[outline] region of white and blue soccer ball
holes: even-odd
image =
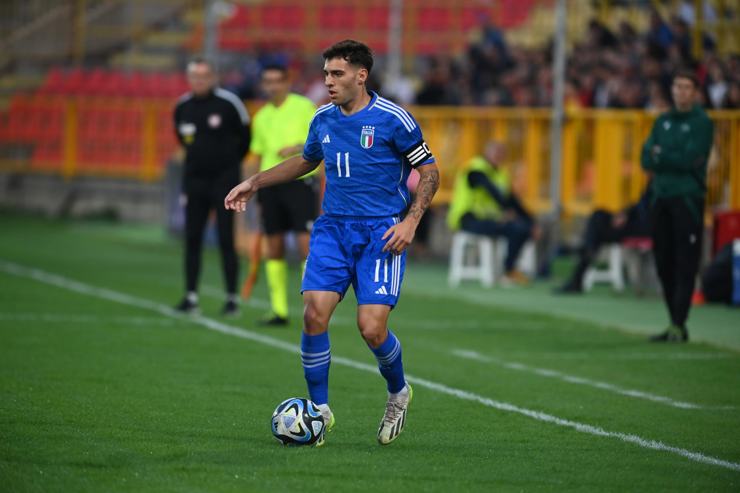
[[[325,431],[324,421],[320,411],[316,405],[308,399],[302,398],[291,398],[280,403],[272,414],[271,427],[273,436],[284,445],[313,445],[321,438]]]

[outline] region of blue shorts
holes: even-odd
[[[406,256],[404,251],[401,255],[381,251],[388,240],[381,239],[388,229],[399,222],[399,217],[379,217],[373,218],[321,215],[314,224],[311,234],[310,246],[301,291],[330,291],[339,293],[342,299],[351,283],[359,305],[368,304],[377,304],[395,306],[398,300],[404,272]]]

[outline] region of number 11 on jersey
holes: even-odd
[[[344,164],[345,172],[344,177],[346,178],[350,177],[349,154],[349,152],[344,152]],[[336,152],[337,159],[336,164],[337,168],[338,176],[342,178],[342,171],[341,158],[342,152]]]

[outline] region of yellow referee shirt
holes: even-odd
[[[278,154],[281,149],[292,146],[301,145],[305,142],[308,132],[310,122],[315,112],[316,108],[311,100],[298,94],[290,93],[279,107],[269,102],[260,109],[254,117],[252,125],[252,139],[250,147],[250,152],[261,157],[260,171],[268,170],[286,159]],[[314,174],[315,170],[306,176]]]

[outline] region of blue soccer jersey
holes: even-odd
[[[348,116],[343,114],[337,105],[328,104],[319,108],[311,122],[303,153],[304,159],[311,162],[325,161],[327,184],[323,202],[323,211],[330,216],[380,217],[398,216],[406,210],[411,202],[406,182],[412,168],[435,162],[418,125],[412,116],[400,107],[373,92],[370,103],[363,110]]]

